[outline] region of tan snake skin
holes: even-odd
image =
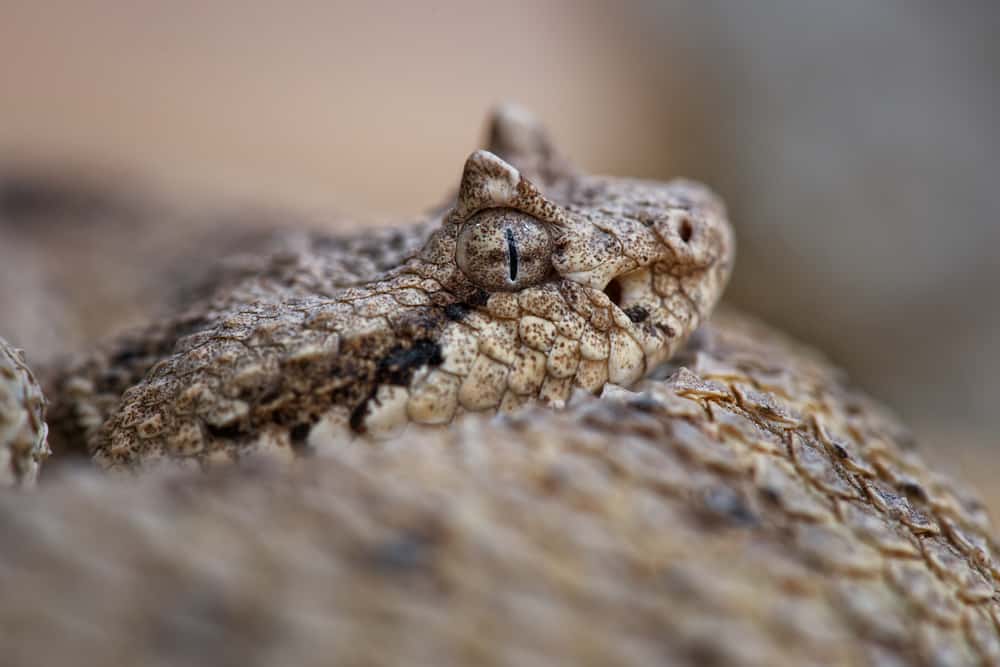
[[[565,230],[594,197],[530,124],[501,114],[493,138],[551,200],[549,209],[500,161],[480,153],[469,162],[458,205],[414,234],[339,241],[328,265],[323,236],[303,235],[261,264],[262,277],[231,279],[187,315],[116,342],[62,372],[51,400],[63,433],[89,434],[92,452],[105,467],[133,469],[158,460],[246,460],[197,474],[160,466],[135,479],[67,469],[33,493],[0,496],[0,653],[3,664],[367,664],[1000,665],[1000,562],[989,518],[962,486],[926,468],[905,429],[817,353],[742,315],[718,312],[680,345],[717,299],[732,259],[732,246],[719,205],[698,187],[609,181],[628,195],[594,207],[614,217],[593,227],[613,238],[667,238],[647,277],[634,256],[623,274],[643,276],[606,291],[605,277],[622,275],[613,259],[587,265],[609,246],[593,240],[588,259],[562,258],[536,285],[477,297],[456,273],[435,273],[434,238],[459,239],[448,220],[468,220],[462,201],[501,200]],[[419,340],[439,341],[456,324],[487,334],[508,319],[518,342],[512,351],[483,337],[453,391],[423,408],[413,398],[448,371],[454,347],[441,343],[440,361],[422,351]],[[386,343],[381,322],[350,348],[343,334],[360,318],[405,322],[407,314],[433,311],[422,299],[443,291],[448,299],[432,307],[462,315],[421,324]],[[288,375],[289,360],[325,358],[352,356],[351,376],[362,389],[340,394],[317,383],[320,374]],[[521,302],[525,291],[608,312],[608,329],[574,327]],[[505,405],[520,356],[539,352],[544,358],[524,410]],[[488,261],[475,245],[456,268],[496,287],[510,274],[509,254]],[[471,241],[508,252],[506,229],[525,220],[503,216],[487,219]],[[243,375],[292,395],[276,407],[229,391]],[[412,272],[448,289],[402,286],[396,262],[423,246]],[[588,384],[579,369],[592,353],[614,383]],[[679,316],[674,334],[650,344],[643,325]],[[517,247],[551,249],[530,220],[515,239]],[[290,298],[303,300],[292,323],[261,324]],[[697,275],[685,299],[655,287],[664,273],[680,284]],[[638,372],[613,338],[625,331],[640,349]],[[475,371],[480,358],[505,365],[503,383]],[[591,329],[607,336],[606,357],[583,349]],[[448,411],[449,427],[421,424],[422,409]],[[329,287],[336,275],[361,276],[364,288]],[[474,183],[482,171],[508,185],[469,188]],[[177,409],[177,399],[201,383],[191,409]],[[558,338],[576,343],[572,375]],[[627,216],[634,194],[654,214]],[[593,298],[570,300],[563,280]],[[366,265],[345,269],[348,248]],[[190,449],[172,440],[194,428]],[[107,396],[133,384],[120,405]],[[558,382],[570,387],[555,395],[541,389]],[[334,415],[315,413],[317,395]],[[625,314],[638,304],[646,318]],[[263,305],[249,309],[251,292]]]
[[[329,441],[348,441],[356,436],[393,437],[409,424],[444,425],[464,412],[511,412],[530,404],[563,405],[575,387],[598,393],[607,382],[628,386],[672,354],[716,304],[730,273],[734,243],[721,203],[704,188],[688,182],[662,183],[581,175],[555,154],[541,128],[518,112],[503,109],[493,121],[491,149],[525,165],[523,173],[492,152],[476,151],[467,161],[454,206],[397,236],[395,257],[378,257],[360,270],[349,270],[361,248],[320,238],[297,250],[278,253],[265,271],[226,287],[182,316],[127,338],[68,372],[55,391],[54,419],[75,421],[95,461],[110,469],[147,467],[158,461],[211,463],[236,459],[265,449],[285,458]]]
[[[4,340],[0,338],[0,486],[31,486],[35,483],[41,463],[49,454],[47,439],[47,425],[44,418],[45,404],[42,392],[30,370],[25,363],[22,353],[10,347]]]

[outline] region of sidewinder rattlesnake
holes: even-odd
[[[721,201],[700,185],[587,177],[559,156],[540,127],[522,112],[504,107],[491,120],[489,149],[470,156],[455,200],[405,229],[338,240],[322,233],[281,232],[253,266],[215,272],[179,312],[42,373],[56,459],[84,451],[105,471],[63,466],[34,490],[7,490],[0,498],[0,654],[3,664],[425,664],[962,665],[1000,663],[1000,566],[995,535],[981,505],[960,485],[924,466],[906,429],[818,354],[744,315],[723,311],[708,318],[728,279],[735,247]],[[0,345],[0,451],[9,485],[30,487],[47,449],[40,390],[18,353]]]

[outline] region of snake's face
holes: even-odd
[[[420,251],[402,253],[378,276],[310,294],[308,286],[352,262],[348,243],[332,258],[328,249],[278,269],[275,277],[255,277],[201,315],[196,328],[177,341],[136,386],[124,388],[119,408],[100,428],[93,448],[103,465],[131,465],[139,452],[207,461],[275,443],[286,449],[362,436],[389,437],[410,424],[445,425],[464,412],[509,412],[528,404],[563,405],[576,390],[599,394],[607,384],[630,385],[671,355],[709,313],[723,291],[733,260],[733,240],[721,203],[703,187],[687,182],[661,183],[581,175],[559,158],[539,126],[523,115],[502,109],[492,120],[490,151],[475,151],[466,162],[458,194]],[[400,232],[418,238],[426,226]]]
[[[417,373],[404,391],[408,420],[423,423],[447,423],[460,411],[511,410],[530,402],[563,405],[575,388],[597,393],[608,383],[628,385],[671,356],[716,303],[730,274],[734,241],[721,203],[703,187],[685,182],[663,183],[569,175],[542,191],[512,165],[492,153],[478,150],[467,160],[457,200],[419,256],[402,269],[442,285],[435,308],[444,314],[434,332],[435,356],[426,373]],[[365,431],[378,430],[380,409],[370,405]]]

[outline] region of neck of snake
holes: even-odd
[[[614,279],[614,287],[603,292],[563,279],[512,293],[449,289],[417,272],[399,272],[310,305],[296,338],[304,342],[296,349],[282,351],[270,379],[257,385],[245,399],[252,406],[245,420],[211,432],[216,438],[249,435],[270,423],[286,427],[293,441],[304,440],[319,421],[333,421],[355,436],[378,437],[394,434],[409,424],[444,425],[465,412],[511,412],[531,403],[562,406],[576,389],[599,394],[607,383],[628,386],[672,354],[698,321],[696,304],[678,294],[679,277],[662,277],[655,267],[646,267]],[[652,288],[669,288],[665,297]]]

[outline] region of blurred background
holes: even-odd
[[[4,0],[0,27],[0,168],[106,174],[122,182],[140,181],[173,197],[345,214],[376,224],[425,209],[455,185],[463,159],[479,140],[485,111],[501,99],[519,102],[543,117],[564,150],[590,171],[656,178],[684,175],[706,181],[727,198],[741,244],[729,300],[823,349],[869,391],[892,405],[916,431],[928,456],[976,483],[1000,511],[998,432],[1000,387],[1000,260],[1000,122],[1000,4],[987,0],[946,3],[906,0],[820,2],[795,0],[603,3],[562,0],[477,3],[447,0],[419,3],[229,0],[138,3],[121,0]],[[0,263],[0,280],[9,285],[28,276],[9,259]]]

